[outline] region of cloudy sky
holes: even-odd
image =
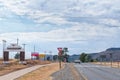
[[[108,48],[113,47],[120,47],[120,4],[119,6],[120,0],[69,0],[0,0],[0,48],[2,53],[2,40],[6,40],[8,45],[10,43],[16,42],[16,39],[19,38],[19,44],[27,43],[26,44],[26,51],[28,55],[33,51],[33,47],[35,44],[36,48],[36,51],[41,52],[47,51],[46,52],[52,51],[52,54],[57,54],[57,47],[68,47],[69,49],[69,54],[80,54],[81,52],[85,52],[89,53],[102,51]]]

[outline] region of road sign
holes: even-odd
[[[59,62],[59,66],[61,70],[61,61],[62,53],[63,49],[60,47],[58,48],[57,48],[59,52],[58,51],[59,58],[60,56]]]
[[[59,52],[62,52],[62,48],[60,47],[58,48],[57,48]]]

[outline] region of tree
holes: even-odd
[[[50,57],[47,57],[47,61],[50,61]]]
[[[91,62],[92,60],[90,55],[86,54],[85,58],[85,62]]]
[[[86,55],[86,53],[82,53],[80,56],[80,60],[83,62],[87,61],[86,60],[87,53]]]
[[[68,52],[68,48],[64,47],[66,48],[63,48],[63,50],[65,53]]]
[[[67,54],[65,54],[64,56],[64,60],[65,58],[67,63],[68,61],[69,55]]]
[[[64,58],[63,62],[65,59],[67,63],[68,61],[69,55],[67,54],[68,50],[67,46],[66,48],[65,46],[63,49],[63,60]]]
[[[20,58],[20,54],[18,53],[16,53],[14,57],[15,59],[19,59]]]
[[[58,58],[58,55],[53,55],[53,59],[55,62]]]

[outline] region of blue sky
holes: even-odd
[[[45,51],[50,52],[48,51],[52,51],[52,54],[57,54],[57,47],[68,47],[69,49],[69,54],[79,54],[83,52],[91,53],[94,52],[99,52],[111,47],[120,47],[120,4],[119,6],[120,1],[118,0],[88,0],[0,0],[0,42],[1,54],[2,52],[2,41],[4,38],[7,42],[7,44],[8,44],[16,42],[16,39],[19,38],[19,43],[21,44],[26,43],[26,55],[28,55],[33,51],[33,47],[35,44],[36,48],[36,51],[39,51],[41,54]]]

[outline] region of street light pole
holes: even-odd
[[[3,42],[3,52],[5,48],[6,47],[6,43],[7,41],[6,40],[2,40]]]
[[[52,62],[53,60],[52,51],[49,51],[49,52],[52,57]]]

